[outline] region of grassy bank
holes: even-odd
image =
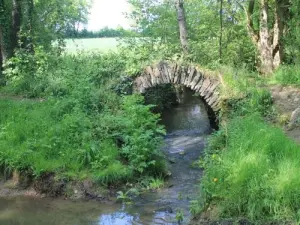
[[[205,174],[201,182],[201,195],[198,200],[192,201],[191,211],[196,214],[200,212],[203,218],[215,221],[226,219],[237,220],[242,218],[258,224],[266,224],[270,222],[276,222],[280,224],[287,222],[296,223],[300,221],[299,211],[300,201],[299,183],[300,179],[300,146],[286,136],[280,128],[265,121],[277,116],[273,108],[270,93],[266,90],[257,88],[257,83],[252,83],[250,76],[234,79],[228,78],[225,73],[225,80],[227,84],[223,91],[231,96],[231,100],[227,100],[224,109],[220,130],[213,134],[206,149],[205,157],[200,161],[205,169]],[[226,91],[227,87],[231,92]]]
[[[300,165],[300,147],[291,140],[287,138],[283,132],[279,129],[266,124],[259,116],[248,116],[244,117],[237,117],[233,119],[225,126],[212,138],[207,153],[206,160],[206,173],[202,183],[202,193],[205,200],[217,213],[219,217],[236,218],[244,217],[252,220],[258,220],[262,221],[271,220],[299,220],[300,193],[299,189],[300,181],[299,177]]]
[[[122,57],[116,54],[105,55],[98,53],[79,54],[75,56],[65,55],[55,56],[42,54],[46,59],[37,58],[38,62],[32,68],[18,62],[18,68],[14,70],[7,70],[8,84],[0,97],[0,166],[7,176],[14,171],[25,172],[31,175],[36,179],[46,174],[55,173],[58,179],[77,180],[88,179],[103,185],[115,185],[133,182],[145,177],[162,177],[166,171],[164,159],[159,150],[161,145],[164,128],[158,124],[159,116],[151,113],[151,106],[145,105],[143,97],[139,95],[124,95],[123,89],[127,88],[126,83],[122,86],[117,85],[125,67]],[[30,58],[24,58],[28,60],[37,60]],[[6,97],[10,95],[20,97]],[[16,63],[12,60],[12,66]]]

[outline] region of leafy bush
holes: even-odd
[[[244,97],[240,99],[231,99],[227,101],[231,111],[230,114],[234,117],[237,115],[245,115],[257,112],[258,113],[262,116],[267,116],[274,111],[272,111],[272,104],[273,102],[271,94],[268,90],[264,89],[259,89],[253,88],[244,93],[245,97]]]
[[[83,84],[79,83],[83,81],[88,85],[80,88],[91,88],[93,85],[97,87],[107,84],[121,76],[125,66],[125,61],[120,55],[113,53],[105,54],[94,52],[79,52],[75,55],[66,55],[68,54],[58,55],[57,51],[49,52],[45,52],[43,48],[37,48],[34,56],[25,52],[18,51],[14,57],[7,61],[4,72],[8,86],[7,88],[12,92],[16,94],[24,94],[29,97],[48,96],[64,96],[76,86]]]
[[[245,117],[236,117],[226,126],[222,127],[220,132],[226,135],[226,139],[221,139],[222,144],[217,144],[224,148],[214,148],[216,142],[220,142],[219,135],[213,136],[210,142],[211,147],[209,147],[206,153],[206,173],[202,180],[202,197],[213,207],[217,207],[221,217],[246,217],[255,220],[281,219],[290,220],[299,220],[300,193],[299,189],[300,181],[299,177],[300,165],[300,147],[286,136],[279,128],[275,128],[266,124],[256,115],[249,115]]]

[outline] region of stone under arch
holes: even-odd
[[[168,83],[184,85],[197,93],[205,100],[207,104],[214,112],[216,115],[220,109],[220,87],[222,83],[218,74],[206,71],[194,65],[184,65],[179,63],[171,62],[160,62],[151,66],[147,66],[141,74],[141,75],[135,78],[133,84],[133,88],[134,92],[144,93],[147,89],[161,84],[168,84]]]

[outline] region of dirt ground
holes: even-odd
[[[287,117],[289,119],[293,111],[300,107],[300,88],[290,87],[292,86],[288,86],[282,87],[284,86],[275,85],[277,86],[271,86],[270,89],[273,98],[274,104],[278,112],[282,115],[288,116]],[[300,126],[294,127],[293,129],[289,129],[285,125],[284,129],[287,135],[293,139],[297,142],[300,143]]]

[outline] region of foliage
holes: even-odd
[[[70,88],[80,88],[80,85],[86,85],[85,89],[89,90],[92,89],[92,85],[89,84],[89,80],[94,86],[98,87],[109,82],[114,78],[117,78],[124,68],[125,64],[124,60],[114,53],[108,54],[104,54],[97,52],[80,52],[75,55],[60,55],[54,50],[47,53],[42,47],[37,49],[35,55],[27,54],[23,51],[17,51],[16,56],[7,61],[4,71],[9,89],[16,94],[21,93],[25,94],[30,97],[45,96],[63,96],[69,93]]]
[[[139,191],[137,189],[133,188],[132,188],[125,192],[121,191],[119,191],[117,192],[118,196],[117,194],[117,199],[122,201],[123,203],[127,204],[131,204],[131,202],[132,198],[139,195]]]
[[[289,29],[289,31],[285,37],[284,39],[285,47],[285,59],[286,63],[299,63],[300,59],[300,50],[299,52],[300,46],[300,30],[299,26],[300,12],[300,2],[296,0],[291,0],[290,3],[291,4],[290,11],[291,16],[290,17],[288,21],[286,21],[291,29]]]
[[[71,0],[61,1],[57,0],[41,1],[37,0],[19,1],[7,1],[5,0],[1,2],[1,9],[2,13],[5,17],[5,23],[1,23],[1,36],[2,34],[5,42],[7,42],[8,50],[12,52],[16,51],[18,49],[28,50],[30,47],[30,52],[34,53],[35,46],[36,47],[42,46],[48,49],[51,49],[51,41],[60,39],[62,43],[63,33],[67,30],[72,28],[70,27],[78,26],[87,22],[88,10],[90,4],[90,0]],[[13,39],[17,39],[17,43],[12,43]],[[12,11],[17,9],[18,13],[12,13]],[[12,34],[16,31],[16,38]],[[7,56],[12,57],[12,54]],[[16,21],[13,24],[12,21]],[[9,25],[11,22],[12,26]],[[2,51],[4,51],[3,47]]]
[[[176,212],[176,214],[175,218],[178,224],[181,224],[182,223],[184,219],[184,215],[182,211],[183,210],[178,209]]]
[[[140,41],[124,39],[127,48],[134,52],[133,57],[143,55],[147,59],[151,57],[155,59],[164,58],[180,58],[181,52],[179,40],[179,34],[174,1],[159,1],[139,0],[137,1],[128,1],[132,4],[133,11],[127,16],[137,22],[133,28],[143,37],[138,40]],[[199,0],[185,1],[185,8],[187,20],[190,51],[189,59],[202,65],[213,68],[220,62],[218,45],[219,39],[219,13],[217,1],[210,1],[209,5],[207,1]],[[225,1],[224,14],[223,45],[222,44],[223,57],[222,62],[236,67],[245,66],[251,69],[255,69],[255,49],[249,37],[248,37],[246,28],[242,22],[244,14],[242,10],[237,10],[235,4],[230,1]],[[144,60],[142,56],[139,61]]]
[[[98,38],[117,37],[133,37],[138,35],[129,30],[125,30],[125,29],[121,27],[117,27],[116,29],[105,27],[97,31],[88,31],[87,29],[79,30],[81,31],[75,30],[70,30],[66,31],[65,38],[81,38],[79,39],[86,38]]]
[[[35,1],[34,4],[35,19],[32,26],[34,35],[33,40],[37,46],[41,45],[48,48],[51,48],[52,41],[56,40],[60,40],[61,44],[64,37],[64,32],[72,28],[78,27],[81,24],[87,23],[88,11],[91,1],[87,0],[69,0],[65,1],[53,0],[48,1]]]
[[[127,193],[125,193],[122,191],[118,191],[117,194],[118,194],[117,199],[123,201],[121,202],[130,203],[131,201],[131,199],[128,195],[127,197]]]
[[[229,104],[230,108],[234,112],[234,116],[237,115],[246,115],[248,114],[257,112],[258,113],[262,116],[266,116],[270,115],[271,112],[272,114],[272,97],[269,91],[265,89],[254,89],[245,93],[247,97],[236,101],[234,99],[233,101],[229,100]]]
[[[142,190],[146,189],[147,190],[157,190],[163,188],[165,184],[164,181],[165,180],[161,177],[144,177],[139,183],[140,186]]]
[[[121,58],[114,54],[104,55],[98,53],[71,55],[55,55],[44,53],[37,59],[28,58],[35,63],[33,68],[26,62],[28,55],[22,55],[20,60],[17,55],[9,61],[6,71],[8,86],[15,93],[25,93],[31,97],[48,97],[43,99],[21,101],[9,100],[0,100],[2,112],[0,118],[1,135],[0,140],[0,163],[2,167],[20,170],[30,170],[34,175],[38,176],[46,172],[55,172],[60,175],[73,178],[89,176],[99,183],[106,184],[119,183],[134,179],[148,174],[154,176],[163,174],[165,170],[164,160],[159,150],[164,130],[162,126],[158,125],[159,116],[151,113],[151,106],[144,105],[143,97],[138,95],[120,96],[115,93],[113,88],[124,68],[124,63]]]
[[[120,39],[121,43],[119,51],[122,56],[123,56],[127,63],[126,69],[126,73],[135,75],[139,73],[146,65],[153,64],[153,62],[163,59],[167,60],[170,59],[178,59],[177,55],[174,56],[179,48],[174,45],[170,45],[166,43],[161,43],[160,39],[156,39],[145,37],[139,38],[128,38]]]

